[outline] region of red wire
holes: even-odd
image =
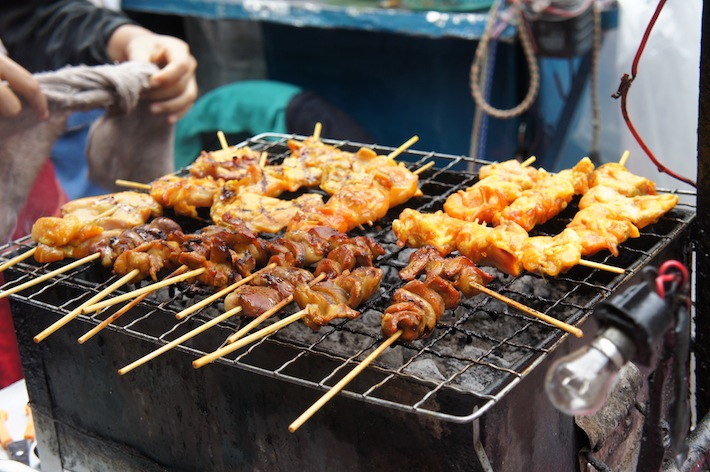
[[[637,51],[632,64],[632,75],[624,74],[621,79],[621,83],[617,92],[611,97],[616,98],[621,97],[621,107],[622,115],[631,133],[644,151],[657,168],[659,172],[665,173],[676,179],[686,183],[696,188],[697,184],[689,178],[680,175],[672,171],[661,164],[643,140],[635,128],[628,114],[627,107],[627,97],[630,87],[638,72],[638,63],[649,38],[651,32],[662,9],[667,0],[660,0],[643,36],[641,43]]]
[[[678,282],[680,286],[685,286],[689,279],[689,273],[687,267],[677,260],[668,260],[661,265],[658,275],[655,281],[658,294],[663,298],[666,298],[665,289],[665,283],[669,283],[674,281]],[[668,273],[672,268],[680,272],[674,274]]]

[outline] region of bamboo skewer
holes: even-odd
[[[243,309],[239,306],[238,306],[230,310],[185,334],[154,351],[126,366],[118,370],[119,375],[123,375],[140,366],[168,351],[197,335],[234,315],[238,314]]]
[[[527,167],[533,164],[536,160],[536,156],[530,156],[524,161],[520,164],[522,168],[523,167]]]
[[[82,304],[38,334],[33,339],[36,344],[42,341],[82,313],[84,307],[95,303],[103,299],[111,293],[127,283],[141,272],[137,269],[133,269],[133,270]]]
[[[579,265],[591,268],[594,268],[612,273],[623,274],[627,271],[622,268],[613,266],[606,264],[600,263],[593,261],[582,259],[579,261]]]
[[[321,138],[320,137],[322,129],[322,123],[318,122],[316,122],[314,129],[313,135],[312,137],[317,140]]]
[[[288,428],[290,432],[294,432],[308,420],[312,416],[329,401],[370,364],[385,350],[393,344],[401,335],[403,331],[399,330],[383,342],[380,346],[361,362],[350,372],[327,392],[291,424]]]
[[[128,188],[132,188],[142,190],[151,190],[152,186],[148,184],[132,181],[120,179],[116,179],[115,182],[116,185]]]
[[[183,310],[174,316],[179,320],[180,320],[206,306],[225,295],[233,291],[240,286],[249,282],[261,272],[272,268],[276,266],[276,264],[272,263],[248,276],[222,289],[199,302]]]
[[[629,150],[625,150],[622,154],[622,155],[619,162],[620,165],[625,167],[625,165],[630,155],[630,154]]]
[[[431,161],[429,162],[413,172],[415,175],[419,175],[429,169],[435,165],[435,161]]]
[[[107,326],[116,320],[150,295],[150,292],[146,292],[132,300],[120,309],[104,320],[99,324],[83,335],[77,340],[81,345],[97,334]],[[169,277],[172,277],[180,274],[187,270],[187,266],[183,265],[171,273]]]
[[[202,267],[179,275],[167,278],[161,281],[132,291],[116,297],[88,306],[84,307],[82,311],[86,313],[97,311],[107,307],[129,300],[145,293],[149,293],[172,284],[178,283],[197,276],[205,272],[206,268]]]
[[[264,152],[261,153],[260,158],[259,166],[262,168],[266,166],[268,158],[268,153],[264,151]]]
[[[22,261],[32,256],[36,251],[38,247],[33,247],[27,251],[15,257],[0,265],[0,272],[1,272],[8,268],[13,266]]]
[[[223,131],[219,130],[217,133],[218,138],[221,146],[223,150],[228,149],[229,147],[226,137]]]
[[[229,336],[227,340],[228,344],[234,343],[264,321],[269,318],[292,302],[293,300],[293,295],[290,295],[278,303],[271,308],[252,320],[252,321],[238,331]]]
[[[271,308],[252,320],[252,321],[238,331],[231,335],[226,341],[231,344],[241,338],[247,333],[285,307],[292,302],[294,298],[293,295],[290,295],[275,305]],[[325,278],[325,274],[321,274],[308,283],[312,286],[321,281]]]
[[[419,140],[419,137],[415,135],[389,154],[388,153],[387,158],[394,159],[407,149],[410,147]]]
[[[6,298],[8,296],[38,284],[55,276],[71,270],[77,267],[92,261],[100,257],[100,253],[95,253],[73,262],[27,282],[0,292],[0,299]]]
[[[301,319],[307,314],[307,310],[304,309],[281,320],[276,322],[269,326],[258,331],[235,342],[227,345],[219,349],[196,360],[192,364],[195,369],[199,368],[241,348],[279,330],[280,329]]]
[[[505,303],[518,309],[523,312],[548,323],[564,331],[572,334],[579,338],[583,337],[584,335],[582,330],[536,310],[521,303],[507,297],[484,286],[471,281],[471,285],[479,291],[484,293]]]

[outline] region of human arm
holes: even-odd
[[[84,0],[23,0],[22,2],[0,1],[0,38],[13,59],[31,72],[55,70],[68,65],[93,65],[132,60],[143,60],[153,62],[161,68],[151,79],[151,88],[144,97],[154,102],[151,108],[154,113],[165,114],[169,122],[174,122],[188,111],[197,96],[197,88],[194,73],[197,63],[190,53],[187,44],[178,38],[156,34],[135,24],[122,13],[98,7]]]

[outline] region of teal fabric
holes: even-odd
[[[303,90],[299,87],[275,81],[257,80],[237,82],[219,87],[199,98],[191,109],[176,125],[175,158],[175,168],[182,168],[192,163],[203,150],[201,136],[205,133],[221,131],[225,133],[246,133],[253,136],[264,132],[286,133],[286,108],[293,97]]]

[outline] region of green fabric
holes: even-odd
[[[242,81],[222,86],[207,93],[196,101],[193,107],[176,125],[175,149],[175,168],[182,168],[192,163],[203,150],[201,136],[205,133],[216,133],[221,130],[225,133],[244,133],[254,135],[266,132],[286,133],[286,109],[288,104],[295,95],[303,90],[299,87],[275,81],[258,80],[256,81]]]

